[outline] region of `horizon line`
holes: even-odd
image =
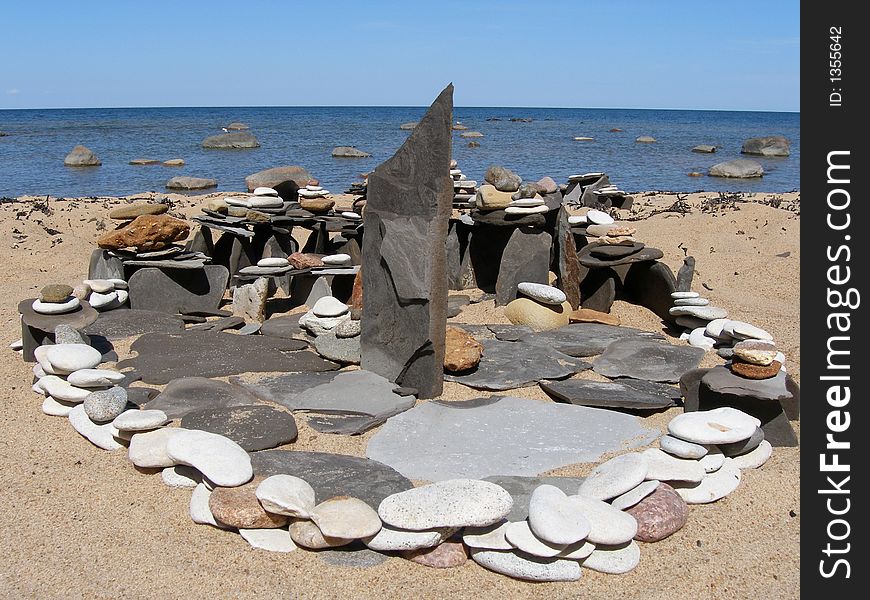
[[[346,104],[326,105],[306,104],[304,105],[210,105],[188,106],[105,106],[101,107],[93,106],[41,107],[20,107],[0,108],[0,111],[51,110],[117,110],[140,109],[179,109],[192,108],[225,109],[274,108],[413,108],[426,109],[429,105],[396,105],[362,104],[356,105]],[[454,106],[454,110],[466,108],[509,109],[594,110],[641,110],[719,112],[750,112],[800,114],[800,109],[792,110],[717,108],[661,108],[578,106],[498,106],[468,105],[466,106]]]

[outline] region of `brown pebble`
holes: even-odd
[[[579,308],[569,314],[569,323],[581,323],[585,322],[606,324],[608,325],[619,326],[621,323],[620,319],[614,315],[588,308]]]
[[[216,487],[209,498],[209,507],[216,519],[222,523],[232,527],[248,529],[280,528],[288,522],[287,516],[273,514],[264,510],[256,496],[256,489],[265,477],[257,477],[247,484],[232,488]]]
[[[634,517],[638,524],[638,529],[634,539],[645,542],[655,542],[666,538],[682,528],[688,520],[688,506],[682,498],[672,487],[665,483],[661,483],[653,493],[625,511]]]
[[[459,327],[448,326],[446,331],[444,365],[444,370],[448,372],[460,372],[475,368],[479,363],[484,347],[469,333]]]
[[[73,292],[73,287],[63,284],[51,284],[42,288],[42,289],[39,295],[39,300],[49,303],[61,303],[66,301]]]
[[[766,366],[753,364],[739,360],[733,359],[731,366],[732,372],[737,375],[748,379],[759,380],[771,378],[778,374],[783,365],[778,361],[773,361],[770,365]]]

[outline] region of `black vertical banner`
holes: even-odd
[[[812,598],[823,592],[827,598],[844,599],[866,597],[868,579],[866,522],[870,424],[867,407],[869,370],[865,314],[870,308],[870,297],[866,283],[870,266],[868,248],[870,220],[867,208],[868,170],[865,138],[868,105],[866,77],[870,25],[857,13],[861,3],[829,2],[804,2],[801,7],[801,190],[801,398],[801,560],[802,592]]]

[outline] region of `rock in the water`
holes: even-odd
[[[528,523],[524,526],[540,540],[554,546],[561,546],[552,554],[540,554],[518,546],[517,547],[538,556],[556,556],[567,544],[573,544],[586,538],[591,530],[591,524],[583,515],[576,503],[559,488],[549,485],[541,485],[532,493],[529,503]],[[511,528],[507,533],[507,540],[514,543],[511,537]],[[519,525],[513,522],[511,526]]]
[[[648,468],[648,463],[645,455],[636,453],[628,453],[613,458],[595,467],[580,486],[578,491],[580,495],[601,500],[608,500],[625,493],[642,483],[647,476]]]
[[[584,567],[600,572],[610,574],[622,574],[631,571],[640,563],[640,548],[634,540],[628,543],[612,546],[597,545],[594,551],[583,562]]]
[[[719,444],[739,442],[750,438],[761,424],[760,420],[732,407],[724,407],[707,411],[686,412],[672,419],[668,425],[668,430],[671,435],[681,439],[699,444]]]
[[[366,455],[392,466],[408,477],[423,480],[438,480],[462,477],[480,478],[499,474],[532,475],[569,464],[594,461],[605,453],[643,444],[656,438],[658,432],[643,428],[636,417],[599,409],[533,401],[509,397],[452,402],[428,402],[394,417],[369,441]]]
[[[752,178],[764,176],[764,169],[760,164],[754,161],[746,159],[736,159],[734,160],[722,162],[712,166],[708,171],[708,175],[715,177],[738,178]]]
[[[446,332],[445,347],[444,370],[448,372],[461,372],[478,367],[484,347],[469,333],[459,327],[448,326]]]
[[[228,438],[249,452],[267,449],[290,443],[295,440],[298,434],[297,427],[292,414],[266,406],[231,406],[216,408],[202,408],[185,413],[181,421],[181,427],[211,432]]]
[[[263,508],[272,513],[296,518],[309,519],[316,502],[316,495],[314,489],[305,481],[298,477],[284,474],[280,474],[266,477],[260,481],[256,490],[256,496]]]
[[[281,527],[287,524],[288,517],[267,512],[258,501],[255,491],[262,480],[255,479],[247,484],[236,487],[217,487],[213,490],[209,499],[209,509],[218,521],[229,526],[244,529],[272,529]]]
[[[83,404],[85,412],[90,419],[96,423],[106,423],[112,421],[123,413],[127,404],[127,393],[125,389],[119,386],[115,386],[106,390],[101,390],[95,391],[90,394],[84,399]]]
[[[517,298],[504,307],[505,316],[515,325],[524,325],[536,330],[547,330],[559,328],[568,324],[572,306],[566,302],[559,306],[545,305],[528,298]]]
[[[218,183],[215,179],[187,176],[178,176],[170,178],[165,184],[165,188],[173,190],[196,190],[207,189],[217,187]]]
[[[452,479],[429,484],[421,487],[391,495],[383,500],[378,508],[378,514],[383,521],[393,527],[417,531],[445,527],[487,526],[500,521],[510,512],[513,501],[510,495],[498,485],[478,480],[466,479]]]
[[[202,431],[185,431],[170,437],[166,444],[166,454],[177,463],[194,467],[218,486],[233,487],[241,485],[249,481],[253,475],[250,457],[238,444],[222,436]]]
[[[655,143],[657,139],[653,138],[655,137],[643,135],[645,136],[640,136],[635,139],[636,143]]]
[[[559,400],[582,406],[593,406],[605,408],[656,409],[673,406],[680,397],[679,390],[671,386],[637,379],[622,379],[611,382],[604,382],[576,379],[568,379],[560,381],[542,381],[539,386],[549,394]]]
[[[659,382],[677,382],[684,373],[697,367],[704,355],[704,351],[698,348],[678,346],[646,340],[626,339],[613,342],[594,363],[594,371],[607,377],[628,377]]]
[[[726,458],[721,468],[714,472],[707,474],[700,483],[690,483],[674,482],[673,486],[677,492],[687,504],[701,504],[713,502],[726,496],[737,488],[741,479],[741,472],[732,458]]]
[[[319,503],[311,512],[311,518],[325,537],[330,537],[348,539],[359,539],[375,535],[382,527],[381,521],[374,509],[361,500],[347,496],[338,496]]]
[[[177,241],[185,240],[191,227],[184,221],[167,215],[141,215],[123,227],[102,235],[97,241],[98,248],[109,249],[121,249],[131,247],[135,248],[140,252],[159,250]]]
[[[395,155],[377,168],[368,176],[367,201],[364,213],[363,267],[364,305],[361,337],[362,367],[398,383],[418,389],[421,398],[437,397],[442,391],[447,297],[446,240],[454,187],[449,172],[451,146],[452,96],[453,88],[451,84],[439,96]]]
[[[208,149],[246,149],[259,147],[260,145],[256,137],[252,134],[248,132],[235,132],[231,133],[227,133],[210,136],[203,140],[201,147]]]
[[[488,550],[473,548],[471,552],[471,558],[480,565],[492,571],[517,579],[532,581],[566,582],[579,580],[581,576],[581,570],[579,561],[554,558],[541,558],[509,551]]]
[[[71,409],[67,416],[72,427],[80,434],[96,446],[102,449],[111,451],[123,447],[117,440],[115,435],[118,431],[109,423],[100,425],[93,422],[86,414],[83,405],[78,405]]]
[[[371,154],[360,150],[351,146],[338,146],[333,149],[331,155],[337,158],[366,158],[371,156]]]
[[[714,153],[716,150],[716,146],[703,144],[702,145],[698,145],[692,148],[692,152],[701,153]]]
[[[492,164],[487,170],[484,178],[486,182],[492,185],[499,191],[512,193],[518,190],[522,180],[517,174],[506,168]]]
[[[88,148],[82,145],[76,145],[66,156],[64,160],[64,165],[70,167],[85,167],[100,166],[102,161]]]
[[[742,146],[741,153],[750,155],[769,156],[778,156],[780,157],[789,156],[790,152],[790,143],[788,139],[782,136],[767,136],[747,139]]]
[[[257,398],[245,389],[235,385],[212,379],[201,377],[183,377],[171,381],[158,396],[146,404],[145,408],[152,410],[156,409],[163,411],[170,419],[179,419],[194,411],[212,411],[225,408],[250,406],[257,403]]]

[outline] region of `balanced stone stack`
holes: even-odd
[[[477,189],[477,182],[469,179],[464,175],[458,167],[455,159],[452,159],[450,167],[451,167],[450,174],[453,180],[454,191],[453,202],[454,209],[467,209],[474,208]]]
[[[603,210],[611,208],[630,209],[634,199],[616,186],[611,184],[607,175],[601,172],[592,172],[579,175],[570,176],[564,190],[565,203],[574,206],[583,206]]]
[[[44,287],[41,291],[38,298],[33,301],[31,307],[34,312],[44,315],[57,315],[70,313],[80,308],[82,298],[75,295],[72,287],[62,284],[51,284]]]
[[[118,278],[110,279],[86,279],[76,288],[76,292],[96,310],[102,312],[122,307],[127,304],[129,296],[128,287],[128,283],[122,279]]]
[[[569,324],[569,317],[572,308],[564,291],[552,286],[533,282],[520,282],[517,287],[518,297],[506,305],[504,310],[505,315],[512,324],[529,327],[537,331],[555,329]]]

